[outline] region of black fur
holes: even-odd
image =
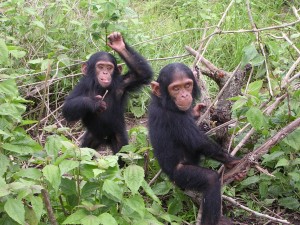
[[[173,81],[174,72],[184,72],[186,76],[194,81],[194,88],[192,93],[193,99],[197,98],[200,92],[192,72],[188,67],[180,63],[174,63],[168,65],[162,69],[157,80],[160,85],[161,97],[152,94],[152,100],[149,109],[149,128],[150,140],[154,149],[154,153],[162,169],[175,184],[183,189],[188,189],[203,192],[203,203],[202,224],[209,225],[217,225],[221,214],[221,186],[218,173],[210,169],[204,168],[199,165],[201,155],[207,156],[224,163],[232,162],[233,158],[225,152],[219,146],[203,133],[198,128],[192,115],[191,110],[185,112],[178,109],[172,100],[168,92],[167,88]]]
[[[122,146],[128,144],[128,140],[124,117],[124,110],[127,98],[129,92],[137,90],[144,84],[148,84],[152,77],[152,69],[144,58],[126,44],[126,50],[130,53],[130,57],[126,58],[120,55],[125,62],[128,68],[128,72],[122,77],[117,67],[117,63],[114,56],[106,52],[98,52],[91,56],[87,63],[87,74],[83,76],[78,84],[66,99],[63,108],[63,115],[67,121],[76,121],[81,119],[84,125],[87,129],[82,142],[81,147],[88,147],[96,149],[102,144],[106,143],[110,145],[114,153],[118,152]],[[105,60],[113,63],[115,68],[113,74],[112,82],[109,87],[105,88],[101,87],[97,80],[95,72],[95,64],[100,60]],[[106,103],[107,107],[105,111],[99,113],[97,100],[94,98],[97,94],[103,96],[105,93],[107,89],[108,92],[104,99]]]

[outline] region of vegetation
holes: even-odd
[[[3,0],[0,5],[0,224],[90,224],[192,224],[197,223],[198,207],[183,191],[178,189],[162,174],[157,178],[159,167],[152,153],[145,126],[135,125],[129,130],[130,144],[122,149],[121,155],[128,164],[127,168],[119,169],[116,156],[102,154],[91,149],[78,147],[78,141],[83,130],[80,123],[66,124],[61,115],[61,107],[64,98],[80,77],[80,64],[97,50],[109,50],[106,45],[107,35],[113,31],[120,31],[130,44],[149,60],[156,74],[165,65],[171,62],[180,61],[192,66],[195,59],[185,49],[186,44],[196,49],[202,46],[199,52],[217,67],[230,72],[249,63],[253,66],[245,79],[240,95],[233,97],[232,117],[236,122],[228,129],[232,137],[231,146],[241,157],[258,149],[270,140],[274,144],[265,147],[263,155],[256,158],[244,179],[224,186],[224,195],[255,211],[250,213],[224,199],[223,213],[238,222],[249,224],[266,224],[270,220],[277,224],[297,224],[300,220],[300,156],[299,123],[293,128],[293,132],[280,133],[292,123],[300,120],[300,81],[300,2],[296,0],[279,0],[275,1],[253,0],[218,1],[200,0],[157,0],[153,1],[105,0],[59,0],[47,1]],[[146,119],[147,105],[149,101],[149,86],[140,93],[131,96],[128,106],[128,120]],[[213,100],[220,90],[209,77],[200,77],[205,80],[209,95]],[[218,169],[219,165],[206,159],[205,165]],[[278,133],[284,138],[277,141],[271,138]],[[202,68],[201,62],[197,64]]]

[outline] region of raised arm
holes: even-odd
[[[120,55],[120,56],[125,62],[129,69],[128,73],[123,76],[124,86],[128,91],[133,90],[139,87],[144,84],[149,84],[152,78],[153,74],[152,70],[150,66],[146,60],[132,48],[124,42],[122,35],[118,32],[114,32],[108,36],[109,41],[108,45]]]

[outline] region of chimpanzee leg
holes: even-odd
[[[198,191],[203,193],[203,198],[202,200],[203,208],[201,224],[204,225],[217,225],[220,218],[221,212],[221,186],[218,173],[215,171],[197,166],[191,165],[180,165],[174,172],[174,180],[175,184],[181,188],[191,190]]]
[[[89,131],[86,131],[84,134],[83,138],[81,139],[83,139],[81,143],[80,147],[84,147],[93,148],[93,149],[97,150],[97,149],[101,143],[101,141],[100,141],[95,138],[94,137]]]
[[[121,130],[123,131],[116,132],[114,136],[112,137],[111,142],[111,147],[114,154],[118,153],[123,146],[128,145],[128,138],[126,130]]]

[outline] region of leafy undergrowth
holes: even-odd
[[[80,123],[66,124],[61,115],[61,108],[64,98],[78,81],[81,75],[80,63],[97,50],[107,50],[106,35],[115,30],[122,32],[127,42],[131,44],[149,60],[156,74],[165,65],[171,62],[182,62],[192,66],[194,59],[184,49],[185,44],[198,49],[204,34],[213,38],[208,42],[202,42],[206,48],[204,56],[220,68],[232,72],[239,63],[251,63],[253,70],[246,78],[240,95],[233,98],[232,117],[237,120],[229,129],[233,141],[232,148],[236,147],[253,127],[255,133],[243,144],[238,156],[243,156],[260,146],[300,116],[299,66],[296,62],[299,57],[300,37],[298,14],[300,5],[298,1],[274,1],[252,0],[251,4],[253,19],[258,28],[268,28],[257,32],[243,31],[252,28],[247,9],[246,1],[234,1],[218,31],[214,31],[228,5],[228,1],[185,0],[171,1],[165,0],[129,2],[125,0],[96,1],[80,0],[75,2],[70,0],[44,1],[9,0],[0,2],[0,224],[56,224],[110,224],[195,224],[199,209],[186,194],[171,184],[163,173],[151,182],[160,169],[153,155],[146,128],[146,115],[149,98],[149,86],[130,98],[127,110],[127,120],[130,144],[124,147],[120,154],[127,163],[127,167],[119,169],[116,156],[112,156],[106,147],[100,153],[90,149],[78,147],[83,131]],[[224,186],[223,193],[251,209],[274,218],[285,219],[294,224],[299,224],[300,156],[299,128],[267,151],[249,171],[244,179]],[[248,212],[223,200],[223,213],[235,220],[236,224],[280,224]],[[205,78],[211,99],[218,94],[219,88],[211,79]],[[217,170],[220,165],[206,159],[204,165]],[[273,108],[269,114],[265,113],[269,107]]]

